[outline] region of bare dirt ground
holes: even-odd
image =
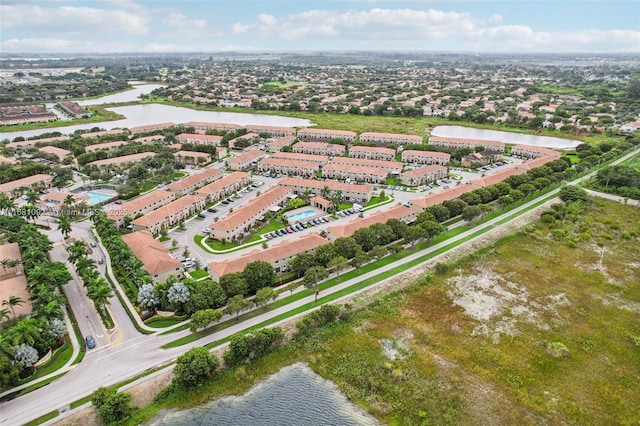
[[[372,302],[377,294],[388,294],[399,290],[411,284],[430,271],[437,262],[453,262],[466,256],[487,245],[515,232],[524,226],[538,219],[543,211],[549,208],[550,202],[529,211],[510,223],[496,228],[484,234],[472,243],[457,247],[442,255],[436,257],[410,270],[397,275],[392,278],[353,297],[347,302],[362,306]],[[149,404],[158,393],[170,383],[172,376],[171,371],[153,377],[125,390],[132,395],[132,405],[137,406],[143,406]],[[58,421],[54,424],[61,426],[87,426],[100,425],[95,407],[88,407]],[[290,335],[295,329],[294,325],[297,319],[293,319],[281,325],[286,335]],[[486,389],[477,389],[480,394],[494,394]],[[492,310],[494,306],[490,303],[485,306],[485,310]],[[216,355],[221,357],[223,351],[219,350]],[[505,322],[505,327],[509,326]]]

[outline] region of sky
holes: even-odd
[[[284,0],[278,1],[218,0],[0,0],[0,54],[16,53],[209,52],[236,51],[405,51],[491,53],[640,53],[640,0],[573,0],[569,1],[521,0],[488,1],[484,0],[411,0],[407,1],[357,0]]]

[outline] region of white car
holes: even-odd
[[[211,229],[209,228],[204,228],[202,232],[206,234],[209,234],[211,231]]]

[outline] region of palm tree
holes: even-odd
[[[88,249],[83,241],[74,241],[67,249],[69,262],[74,264],[79,261],[80,258],[85,257],[88,253]]]
[[[42,284],[47,284],[49,280],[49,274],[46,268],[40,264],[36,264],[30,269],[28,269],[27,277],[28,283],[28,287],[30,290]]]
[[[0,334],[0,356],[5,356],[12,359],[15,352],[15,349],[13,344],[12,341],[8,335],[4,334]]]
[[[96,264],[95,262],[96,261],[91,258],[85,256],[78,258],[76,265],[76,269],[79,275],[83,276],[83,274],[86,270],[90,269],[94,269]]]
[[[65,198],[63,202],[63,204],[64,204],[70,207],[74,202],[75,200],[74,196],[72,194],[68,194]]]
[[[50,320],[54,318],[62,318],[63,312],[61,304],[57,300],[53,300],[45,305],[41,306],[37,309],[37,315],[39,318],[43,318],[47,320]]]
[[[8,306],[12,313],[12,315],[15,319],[15,312],[14,310],[15,306],[22,306],[25,302],[25,300],[18,296],[16,296],[10,295],[8,300],[4,300],[2,303],[2,306]]]
[[[57,229],[62,233],[65,239],[67,239],[72,229],[71,226],[71,221],[68,215],[62,215],[60,216],[59,217],[59,221]]]
[[[8,332],[14,345],[18,345],[22,343],[25,343],[31,346],[35,344],[36,339],[40,338],[40,325],[36,319],[36,318],[31,317],[23,319]]]
[[[99,309],[104,309],[105,305],[110,303],[109,299],[114,295],[112,290],[110,286],[103,281],[103,284],[98,285],[90,288],[88,294],[89,298],[93,300],[96,305]]]
[[[34,191],[32,190],[33,191],[29,191],[26,195],[26,201],[30,204],[34,205],[38,202],[40,198],[38,194]]]
[[[4,309],[0,309],[0,322],[4,321],[7,317],[8,319],[9,309],[7,308],[2,308]]]
[[[321,189],[320,194],[323,198],[328,199],[329,197],[330,190],[328,186],[326,185]]]
[[[0,194],[0,209],[3,210],[10,210],[14,209],[16,205],[14,201],[8,197],[3,193],[4,194]]]

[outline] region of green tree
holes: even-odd
[[[239,319],[239,314],[244,311],[248,309],[252,306],[252,302],[246,299],[240,295],[236,295],[228,300],[225,312],[231,315],[236,315],[236,319]]]
[[[583,189],[572,185],[566,185],[561,188],[559,192],[559,196],[562,200],[566,202],[581,201],[588,201],[588,196],[587,192]]]
[[[265,287],[272,287],[275,283],[276,274],[270,263],[265,261],[255,261],[247,264],[243,270],[242,274],[248,286],[250,293],[254,293],[258,290]]]
[[[306,270],[316,265],[316,260],[314,255],[310,253],[301,253],[293,257],[289,262],[289,264],[292,269],[297,275],[297,277],[301,277]]]
[[[327,278],[328,274],[327,270],[322,266],[316,266],[311,268],[306,271],[303,280],[303,284],[308,288],[312,287],[316,289],[315,294],[315,301],[317,302],[318,295],[318,291],[317,287],[319,282]]]
[[[332,243],[335,253],[342,256],[347,259],[350,259],[354,257],[356,252],[360,247],[354,238],[350,237],[339,237]],[[402,224],[405,222],[398,221]]]
[[[462,213],[462,216],[465,221],[470,222],[481,215],[483,213],[482,212],[481,208],[477,205],[472,205],[465,207],[465,208]]]
[[[276,299],[279,293],[271,287],[265,287],[258,290],[253,300],[255,306],[258,307],[266,308],[267,304],[272,300]]]
[[[370,260],[370,256],[363,250],[359,249],[356,253],[354,257],[351,262],[352,266],[356,269],[365,264]]]
[[[204,309],[195,312],[191,317],[191,320],[189,326],[191,331],[194,332],[201,328],[205,328],[211,323],[217,321],[221,319],[223,315],[222,311],[215,309]]]
[[[99,417],[104,424],[111,425],[121,424],[125,420],[133,413],[133,409],[131,405],[131,395],[127,393],[118,393],[115,389],[101,387],[92,396],[92,403],[96,406]]]
[[[342,271],[348,267],[348,260],[343,256],[340,255],[335,257],[328,263],[327,268],[329,270],[335,272],[336,276],[336,280],[339,276],[341,271]]]
[[[71,226],[71,221],[68,215],[60,215],[59,217],[59,221],[57,229],[62,233],[65,239],[67,239],[72,229]]]
[[[426,232],[422,225],[415,225],[407,228],[404,233],[404,243],[410,243],[412,249],[416,243],[421,239],[426,237]],[[428,221],[422,223],[437,223],[434,221]]]
[[[220,285],[228,298],[233,297],[237,295],[244,296],[248,293],[248,286],[244,278],[243,273],[238,272],[236,273],[232,273],[226,274],[220,277]]]
[[[369,254],[378,261],[383,257],[387,255],[388,254],[388,250],[387,248],[383,246],[377,245],[372,248]]]
[[[40,198],[38,194],[37,193],[33,191],[29,191],[26,195],[27,198],[26,199],[27,203],[34,205],[38,202]]]
[[[183,388],[187,389],[201,386],[208,380],[214,376],[220,364],[219,360],[215,355],[211,354],[203,347],[197,347],[191,349],[177,358],[174,373],[173,383]]]
[[[15,310],[14,310],[16,306],[22,306],[25,302],[25,300],[18,296],[9,295],[9,299],[5,300],[2,301],[2,306],[8,306],[12,313],[12,315],[15,319]]]
[[[284,289],[285,291],[289,291],[290,293],[290,297],[292,297],[293,293],[293,292],[301,285],[297,282],[294,281],[287,284]]]

